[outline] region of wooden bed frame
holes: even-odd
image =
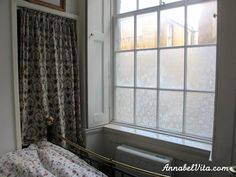
[[[68,145],[69,145],[75,149],[73,152],[92,166],[98,169],[108,176],[111,177],[115,177],[116,175],[122,177],[138,177],[138,176],[125,171],[124,169],[134,171],[147,176],[160,177],[171,177],[169,176],[153,172],[139,168],[114,160],[110,158],[105,157],[92,151],[85,148],[71,141],[60,135],[53,134],[54,118],[50,117],[48,118],[47,119],[47,141],[52,142],[54,138],[58,138],[63,141]]]

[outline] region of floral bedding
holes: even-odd
[[[28,148],[8,153],[0,157],[0,177],[60,177],[107,177],[103,173],[94,168],[89,165],[84,161],[72,153],[64,149],[49,142],[45,141],[41,141],[37,143],[30,145]]]

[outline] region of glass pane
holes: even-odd
[[[157,12],[153,12],[155,13],[151,13],[140,15],[137,16],[137,48],[156,48],[157,46]]]
[[[161,0],[162,2],[162,3],[166,4],[175,2],[180,1],[182,0]]]
[[[143,51],[137,52],[137,86],[144,87],[157,87],[157,51],[155,50],[152,50],[148,51]]]
[[[136,0],[117,0],[117,10],[118,14],[121,13],[123,13],[136,10],[137,5],[136,4]]]
[[[187,54],[188,52],[187,59],[187,89],[193,90],[214,91],[215,89],[215,82],[216,62],[216,47],[203,47],[199,48],[189,48]]]
[[[120,86],[134,86],[134,53],[132,52],[125,52],[121,53],[117,53],[116,56],[116,84]]]
[[[156,107],[157,109],[156,102],[156,97],[157,91],[155,90],[141,89],[137,89],[136,92],[136,124],[142,126],[148,127],[152,127],[156,128]]]
[[[204,137],[211,138],[212,138],[213,131],[214,107],[214,94],[206,93],[193,93],[189,92],[188,94],[187,92],[186,109],[186,133],[188,133]]]
[[[183,89],[184,85],[184,49],[163,49],[165,50],[160,50],[160,86],[161,88],[174,89]]]
[[[115,108],[115,120],[119,122],[135,123],[134,122],[134,91],[133,89],[121,88],[116,88]]]
[[[160,91],[159,98],[159,109],[158,122],[159,128],[166,129],[174,131],[182,132],[183,111],[183,92],[165,91]]]
[[[184,45],[184,24],[185,26],[184,19],[184,7],[181,7],[177,8],[166,10],[161,11],[160,22],[160,45],[161,47],[172,46],[179,46]]]
[[[216,1],[209,1],[211,2],[207,2],[195,5],[188,6],[188,44],[191,45],[216,43],[216,39],[217,19],[212,16],[217,13]]]
[[[117,50],[126,50],[133,49],[134,47],[134,17],[126,17],[128,18],[124,18],[118,19],[117,27],[116,40]]]
[[[139,9],[141,9],[155,6],[159,5],[159,0],[139,0]]]

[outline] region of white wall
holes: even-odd
[[[71,14],[76,14],[77,16],[78,12],[78,9],[79,5],[78,7],[79,2],[77,2],[81,0],[66,0],[66,12],[73,13]]]
[[[11,49],[11,11],[10,0],[1,0],[0,3],[0,154],[13,150],[16,146],[15,137],[14,112],[13,91],[13,81]]]

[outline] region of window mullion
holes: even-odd
[[[134,15],[134,123],[136,126],[136,94],[137,78],[137,53],[136,49],[137,43],[137,37],[136,39],[137,33],[137,15]]]
[[[157,10],[157,96],[156,100],[157,98],[156,102],[157,106],[156,104],[156,128],[160,127],[159,126],[159,96],[160,80],[160,48],[159,50],[160,44],[160,10]],[[160,1],[161,3],[161,0]]]
[[[188,36],[187,25],[188,27],[187,20],[187,4],[185,0],[185,8],[184,6],[185,14],[184,12],[185,17],[185,21],[184,36],[184,85],[183,102],[183,116],[182,129],[182,133],[185,134],[186,132],[185,133],[186,125],[186,119],[185,115],[186,111],[186,105],[187,89],[187,48]]]

